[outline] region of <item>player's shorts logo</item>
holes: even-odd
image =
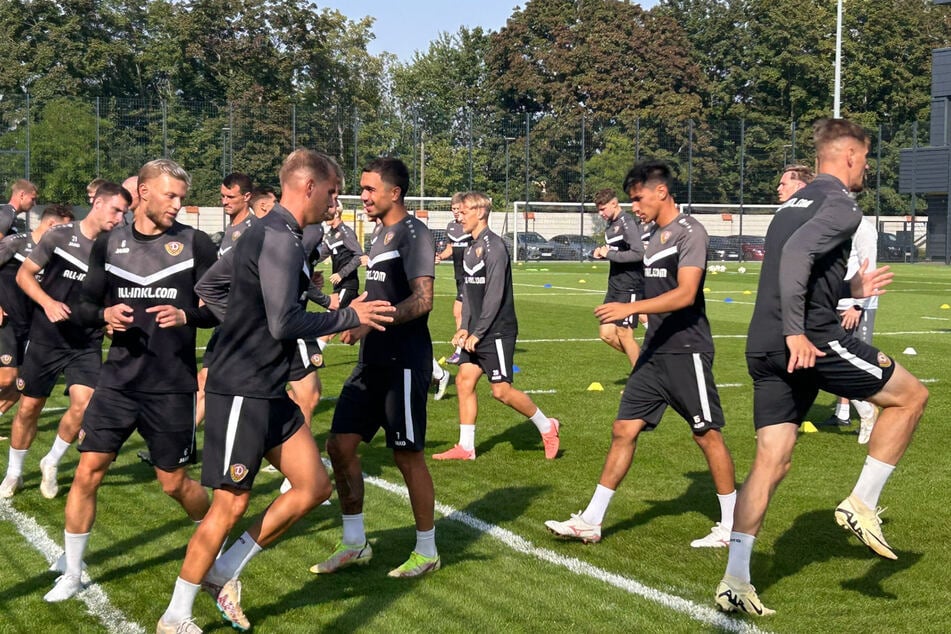
[[[25,387],[25,382],[22,378],[18,377],[16,380],[16,386],[19,391],[22,391]]]
[[[877,362],[880,367],[885,368],[889,367],[892,362],[890,358],[883,352],[878,352],[877,358]]]
[[[321,367],[323,364],[322,359],[322,355],[316,353],[310,356],[310,360],[311,364],[316,367]]]
[[[180,242],[176,241],[172,241],[165,245],[165,249],[169,255],[173,256],[177,256],[182,252],[184,245]]]
[[[388,232],[384,238],[384,246],[388,245],[392,240],[394,236],[394,232]]]
[[[10,365],[13,359],[12,355],[8,354],[2,354],[4,355],[0,355],[0,362],[4,365]]]
[[[670,231],[663,231],[660,236],[660,240],[661,244],[666,244],[666,243],[669,239],[671,235]]]
[[[242,481],[248,474],[248,470],[246,466],[242,464],[238,463],[239,464],[232,464],[229,469],[229,475],[233,482],[238,483]]]
[[[86,434],[85,430],[81,428],[79,431],[77,438],[79,444],[81,444],[84,440],[86,436]]]

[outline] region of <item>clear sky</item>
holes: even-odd
[[[376,37],[368,47],[369,53],[377,55],[384,51],[392,52],[403,62],[411,61],[414,51],[426,52],[430,42],[443,32],[456,33],[461,25],[471,28],[479,26],[486,30],[496,31],[503,27],[515,8],[524,6],[525,1],[511,0],[317,0],[317,7],[336,9],[349,18],[358,19],[368,15],[376,19],[373,30]],[[656,4],[656,0],[647,0],[640,3],[645,9]]]

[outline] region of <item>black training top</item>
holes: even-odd
[[[8,203],[6,204],[0,204],[0,238],[8,235],[18,233],[15,227],[15,223],[17,215],[16,209]]]
[[[394,306],[413,295],[409,281],[419,277],[435,277],[435,248],[431,232],[420,220],[410,215],[392,226],[381,226],[369,252],[365,288],[368,300],[387,300]],[[385,331],[371,331],[363,340],[360,352],[360,362],[369,365],[395,366],[408,369],[424,368],[432,364],[432,345],[428,328],[428,312],[410,321],[397,325],[388,325]]]
[[[250,212],[246,219],[236,224],[231,224],[224,228],[221,242],[218,249],[218,258],[232,248],[237,240],[249,229],[252,224],[259,219]]]
[[[180,393],[196,391],[196,328],[214,326],[217,322],[208,309],[200,309],[194,287],[195,283],[216,260],[215,246],[206,233],[175,221],[169,229],[159,235],[144,235],[136,231],[133,225],[125,225],[100,235],[92,246],[88,273],[82,288],[81,302],[77,309],[78,318],[86,324],[102,327],[104,308],[124,303],[133,309],[133,321],[127,330],[114,332],[106,361],[103,365],[98,386],[152,393]],[[149,307],[170,305],[185,311],[186,325],[160,329],[153,314],[145,312]]]
[[[609,248],[606,258],[610,261],[609,278],[609,285],[615,288],[629,289],[639,293],[643,289],[644,281],[644,268],[643,264],[644,248],[640,226],[633,216],[622,211],[605,229],[605,238],[606,244]]]
[[[465,253],[463,287],[464,296],[461,325],[469,334],[477,337],[481,340],[517,336],[518,327],[514,303],[512,279],[509,254],[501,238],[486,227],[481,234],[474,238]]]
[[[461,223],[454,220],[448,223],[446,231],[447,237],[451,244],[455,278],[460,279],[464,278],[463,261],[466,250],[471,243],[472,237],[470,233],[466,232]]]
[[[777,210],[766,234],[764,263],[761,270],[756,302],[747,338],[747,352],[756,353],[786,351],[785,336],[805,333],[814,344],[820,345],[845,336],[836,309],[846,271],[852,236],[863,218],[861,212],[840,180],[830,175],[820,174],[813,182],[800,190]]]
[[[325,232],[324,239],[320,247],[320,255],[324,258],[330,255],[332,262],[332,271],[342,278],[340,283],[335,285],[335,289],[344,288],[359,288],[358,268],[361,258],[364,254],[354,231],[344,223],[340,223],[336,228],[331,228]]]
[[[235,246],[214,264],[196,285],[196,292],[222,322],[213,357],[210,362],[206,392],[262,398],[277,398],[284,395],[296,339],[317,337],[357,326],[360,320],[352,308],[322,313],[308,313],[304,307],[310,276],[302,244],[302,231],[294,217],[278,203],[265,217],[254,223]]]
[[[706,314],[703,287],[706,270],[707,233],[702,224],[692,217],[680,214],[668,225],[654,228],[644,255],[645,286],[644,291],[645,298],[654,298],[678,287],[678,270],[683,267],[699,267],[703,272],[693,303],[670,313],[649,314],[649,327],[644,340],[644,353],[694,353],[713,352],[713,342]]]
[[[16,278],[20,265],[31,253],[35,245],[29,232],[20,234],[12,234],[0,240],[0,306],[6,314],[5,319],[18,337],[26,337],[29,332],[34,303],[23,291],[16,282]]]
[[[91,247],[93,242],[82,234],[79,222],[54,226],[45,233],[28,258],[44,271],[41,286],[50,297],[68,305],[73,313],[68,320],[55,323],[50,322],[42,308],[34,311],[29,341],[49,347],[81,349],[101,349],[103,334],[101,327],[88,327],[77,318],[76,309],[79,305],[82,285],[87,273]]]

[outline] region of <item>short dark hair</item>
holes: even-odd
[[[807,166],[799,164],[791,164],[784,167],[782,174],[791,173],[793,180],[797,180],[807,184],[812,182],[815,177],[813,170]]]
[[[629,193],[634,186],[643,186],[651,183],[664,184],[668,190],[672,189],[674,184],[672,171],[669,165],[663,161],[653,160],[635,164],[628,173],[625,178],[623,184],[624,191]]]
[[[824,147],[837,140],[843,138],[851,138],[859,142],[867,145],[869,142],[869,138],[865,131],[860,125],[845,119],[825,118],[816,121],[813,126],[813,137],[816,150],[821,153]]]
[[[107,181],[100,185],[97,189],[93,197],[93,202],[99,198],[118,196],[122,196],[128,205],[132,205],[132,196],[128,190],[121,185],[117,183]]]
[[[252,197],[256,197],[270,195],[277,197],[277,193],[274,187],[267,185],[260,185],[251,189]]]
[[[225,177],[222,182],[223,186],[230,189],[236,185],[239,187],[239,192],[243,194],[252,192],[252,182],[249,176],[243,173],[234,172]]]
[[[596,206],[602,206],[617,198],[617,195],[614,189],[610,188],[604,188],[596,192],[593,197],[593,201]]]
[[[409,184],[409,173],[407,167],[403,161],[397,158],[389,157],[380,157],[370,162],[364,167],[363,172],[371,172],[379,174],[383,181],[392,187],[398,187],[400,190],[400,201],[402,202],[408,192]]]
[[[71,221],[76,219],[72,208],[67,205],[59,203],[54,203],[46,206],[41,215],[40,220],[42,221],[52,217],[67,219]]]

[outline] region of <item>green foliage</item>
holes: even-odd
[[[85,187],[88,181],[79,181],[75,174],[95,174],[95,158],[94,147],[96,135],[96,115],[86,106],[73,100],[62,98],[54,98],[46,103],[33,127],[32,160],[38,164],[47,166],[37,184],[44,200],[69,202],[85,200],[86,194]]]

